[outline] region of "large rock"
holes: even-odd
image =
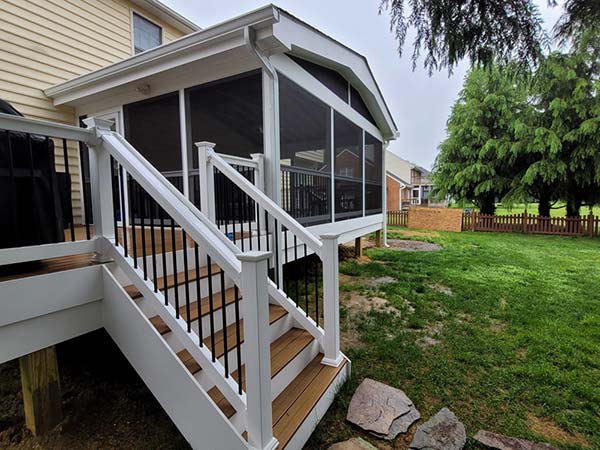
[[[512,437],[508,437],[487,431],[480,430],[474,437],[475,440],[488,447],[500,450],[558,450],[549,444],[544,443],[540,443]]]
[[[449,409],[444,408],[429,420],[420,426],[419,426],[410,445],[410,449],[421,450],[462,450],[466,442],[466,436],[465,427]]]
[[[412,424],[421,418],[420,412],[416,408],[412,403],[411,403],[409,412],[405,414],[394,420],[385,439],[393,440],[400,434],[407,433]]]
[[[330,446],[328,450],[377,450],[376,448],[366,441],[360,438],[354,438],[347,441],[342,442],[334,444],[335,445]]]
[[[358,388],[351,400],[347,416],[348,421],[358,426],[379,436],[384,437],[388,436],[391,427],[395,420],[411,412],[414,408],[412,401],[408,398],[404,392],[371,379],[365,379]],[[404,423],[400,423],[397,428],[404,429]]]

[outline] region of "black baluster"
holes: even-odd
[[[276,285],[278,289],[280,287],[279,266],[279,228],[277,219],[274,218],[275,232],[275,265],[276,281]]]
[[[225,280],[225,275],[223,269],[220,269],[221,296],[222,306],[221,310],[222,312],[222,319],[224,352],[225,357],[224,358],[225,377],[228,378],[229,376],[228,345],[227,336],[227,322],[226,309],[227,311],[226,303]]]
[[[295,302],[296,306],[298,306],[300,297],[299,294],[299,279],[297,275],[298,274],[294,274],[295,282],[295,287],[296,295]],[[297,237],[294,233],[293,241],[294,249],[294,263],[296,267],[298,264],[297,241]]]
[[[142,261],[144,277],[144,280],[147,280],[147,259],[146,244],[145,229],[146,201],[149,195],[142,188],[138,183],[139,189],[138,193],[139,195],[139,212],[141,234],[142,256]],[[132,230],[135,235],[135,228],[132,220]]]
[[[196,293],[198,314],[199,330],[199,343],[200,347],[203,347],[203,327],[202,323],[201,296],[201,278],[200,265],[199,250],[198,243],[194,242],[195,272],[196,270]]]
[[[118,187],[115,187],[115,179],[116,177],[114,167],[114,160],[112,156],[110,158],[111,180],[112,193],[113,203],[113,220],[115,239],[114,237],[115,242],[115,246],[119,246],[117,219],[117,212],[115,208],[116,202],[118,196],[117,193]]]
[[[235,310],[236,332],[236,353],[237,359],[238,381],[238,391],[241,396],[243,390],[242,385],[242,366],[241,343],[241,329],[240,320],[241,322],[239,307],[239,290],[236,285],[234,288],[234,304]]]
[[[139,205],[136,209],[135,203],[136,196],[135,193],[135,188],[137,184],[139,190],[141,190],[141,186],[135,182],[130,174],[127,174],[128,195],[129,203],[129,214],[131,223],[132,233],[132,248],[134,264],[134,268],[138,268],[137,247],[137,235],[135,229],[135,222],[136,210],[139,212]]]
[[[187,251],[188,248],[187,243],[187,237],[186,232],[182,229],[183,252],[184,262],[184,275],[185,287],[186,317],[187,327],[188,333],[191,332],[191,313],[190,309],[189,276],[188,254]]]
[[[209,293],[208,297],[209,303],[209,311],[210,333],[211,350],[212,356],[212,361],[215,362],[216,361],[215,342],[214,314],[213,288],[212,277],[212,263],[211,258],[208,254],[207,257],[208,285]]]
[[[65,167],[66,180],[69,196],[71,196],[70,175],[70,170],[68,157],[67,140],[63,138],[62,140],[63,152],[63,156]],[[70,228],[71,240],[75,242],[75,235],[74,222],[73,215],[71,215],[70,222]],[[46,137],[46,144],[48,150],[49,148],[49,139],[50,138]]]
[[[159,206],[160,227],[161,239],[162,264],[163,286],[165,301],[165,306],[169,304],[168,299],[168,284],[167,280],[168,276],[166,250],[165,230],[164,221],[164,209]]]
[[[175,302],[176,316],[177,320],[180,317],[179,306],[178,276],[177,269],[177,248],[176,241],[175,222],[173,218],[170,218],[172,249],[173,271],[174,290]]]
[[[123,236],[124,254],[126,258],[128,255],[128,248],[127,223],[125,211],[125,202],[124,185],[125,183],[123,179],[123,167],[119,163],[118,168],[119,175],[120,197],[121,204],[120,207],[120,213],[122,225],[123,232]]]
[[[8,129],[5,132],[7,140],[8,154],[9,171],[10,187],[11,185],[10,201],[12,204],[12,210],[15,211],[17,210],[17,196],[16,183],[14,171],[14,165],[12,145],[11,138],[11,133]],[[18,218],[16,214],[12,215],[13,234],[16,238],[20,235],[18,223]]]
[[[315,306],[316,312],[316,323],[318,327],[319,325],[319,282],[320,278],[319,273],[319,268],[321,263],[320,260],[316,259],[315,262],[315,296],[316,302]]]
[[[152,199],[150,199],[150,203],[149,205],[150,209],[150,213],[151,241],[152,268],[153,272],[154,292],[158,292],[157,275],[156,249],[155,226],[156,209],[157,203]]]
[[[89,192],[88,185],[85,178],[85,174],[88,173],[89,175],[89,156],[88,159],[88,165],[85,164],[84,151],[87,150],[89,151],[86,145],[79,141],[79,151],[81,170],[82,188],[83,192],[84,208],[85,223],[86,235],[87,240],[91,239],[90,223],[91,215],[91,197]],[[115,226],[115,232],[118,230]]]
[[[304,262],[303,267],[304,273],[305,295],[305,299],[306,315],[308,318],[309,314],[309,304],[308,291],[309,293],[308,286],[308,268],[307,263],[308,265],[307,250],[307,246],[308,245],[304,244]]]

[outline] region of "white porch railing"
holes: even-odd
[[[98,261],[114,260],[145,298],[150,299],[156,312],[240,416],[251,448],[262,450],[275,448],[278,442],[273,438],[268,298],[278,303],[303,327],[320,342],[324,355],[323,363],[338,367],[343,360],[339,345],[338,236],[332,235],[316,237],[264,194],[264,171],[262,155],[256,155],[250,160],[218,155],[208,143],[199,146],[201,211],[121,136],[110,130],[111,123],[93,118],[85,120],[88,130],[0,114],[0,130],[13,131],[80,141],[89,147],[90,173],[90,207],[93,213],[92,241],[88,244],[65,244],[29,251],[25,248],[0,250],[0,265],[62,255],[95,249]],[[172,253],[176,253],[175,226],[182,237],[185,269],[187,275],[187,242],[195,249],[196,269],[199,265],[198,248],[207,256],[209,271],[213,260],[221,270],[221,289],[225,274],[241,291],[244,301],[244,346],[246,354],[245,375],[246,389],[232,375],[233,370],[227,367],[228,356],[220,360],[204,341],[202,333],[190,325],[189,297],[174,306],[157,284],[156,259],[161,256],[155,248],[154,229],[158,221],[163,236],[162,251],[165,259],[164,228],[166,222],[172,234]],[[215,169],[245,195],[239,202],[253,201],[255,219],[247,232],[242,228],[241,239],[250,245],[249,252],[243,252],[216,226],[214,179]],[[305,307],[288,295],[290,287],[283,284],[283,265],[293,251],[294,259],[314,253],[322,265],[322,283],[317,279],[318,271],[314,274],[316,316],[311,318],[308,309],[308,290],[303,291],[307,302]],[[138,225],[132,226],[131,204],[123,198],[135,192],[142,200],[142,216],[138,218],[141,229],[141,239],[145,239],[144,224],[152,227],[151,254],[145,254],[150,243],[142,242],[142,255],[136,255],[137,244],[128,245],[127,236],[136,239]],[[248,167],[255,171],[254,183],[250,181],[231,165]],[[179,306],[189,308],[183,316]],[[154,262],[154,267],[146,267],[146,261]],[[241,372],[241,360],[238,356],[238,368]],[[266,246],[252,249],[253,244]],[[271,280],[268,275],[269,266],[272,270]],[[322,312],[323,324],[318,324]],[[322,288],[322,306],[319,301]]]
[[[317,238],[259,189],[226,162],[224,157],[213,151],[215,144],[207,142],[197,143],[201,184],[205,189],[201,202],[203,212],[209,217],[214,214],[215,197],[214,178],[215,169],[229,179],[253,205],[259,218],[264,214],[265,218],[264,225],[274,254],[271,263],[274,272],[269,285],[269,294],[279,303],[315,337],[321,342],[324,352],[323,363],[337,367],[343,360],[339,344],[339,288],[338,235],[327,235]],[[313,281],[316,292],[314,298],[316,315],[311,319],[308,309],[308,280],[305,278],[304,295],[307,300],[304,310],[297,297],[294,302],[287,293],[283,278],[283,265],[292,250],[295,261],[300,256],[307,256],[313,253],[318,257],[322,265],[323,327],[319,327],[319,299],[318,288],[321,282],[315,272]],[[259,244],[261,241],[261,226],[257,228]]]

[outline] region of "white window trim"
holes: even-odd
[[[160,42],[159,47],[165,43],[164,36],[165,35],[164,31],[164,27],[158,23],[154,20],[150,18],[145,14],[134,8],[130,8],[130,27],[131,31],[130,35],[131,53],[132,57],[136,55],[135,50],[134,25],[134,14],[146,20],[154,25],[160,29]]]

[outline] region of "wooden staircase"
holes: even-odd
[[[306,330],[300,327],[283,307],[271,301],[269,305],[269,320],[271,335],[270,353],[272,388],[273,434],[279,442],[278,449],[292,448],[300,449],[314,425],[309,419],[319,402],[329,393],[335,392],[338,384],[345,379],[348,368],[346,359],[339,367],[328,366],[321,363],[324,356],[316,339]],[[214,350],[215,359],[223,361],[226,357],[235,368],[229,375],[246,389],[245,371],[245,360],[240,368],[235,367],[235,353],[238,345],[244,345],[244,319],[230,323],[224,328],[219,318],[223,307],[233,309],[236,297],[235,287],[226,287],[222,298],[218,278],[220,273],[218,265],[213,264],[210,271],[215,289],[213,293],[212,305],[209,296],[194,298],[189,307],[189,319],[193,328],[199,330],[198,321],[204,321],[203,345]],[[184,348],[162,318],[145,305],[156,299],[147,299],[134,284],[124,283],[123,289],[147,318],[164,343],[174,351],[187,370],[203,387],[216,406],[232,423],[246,440],[247,435],[242,422],[237,419],[239,414],[219,389],[202,376],[203,367],[188,350]],[[176,277],[173,273],[156,279],[158,287],[169,290],[169,302],[173,303],[175,286],[185,279],[185,272],[179,272]],[[191,286],[190,292],[195,293],[195,283],[207,282],[209,271],[207,266],[203,266],[197,272],[195,268],[188,269],[187,279]],[[304,423],[310,423],[309,432],[299,436],[298,443],[292,442]],[[184,305],[179,305],[179,313],[184,320],[188,320],[188,308]],[[211,313],[213,317],[214,337],[208,334]],[[240,294],[238,300],[244,301]]]

